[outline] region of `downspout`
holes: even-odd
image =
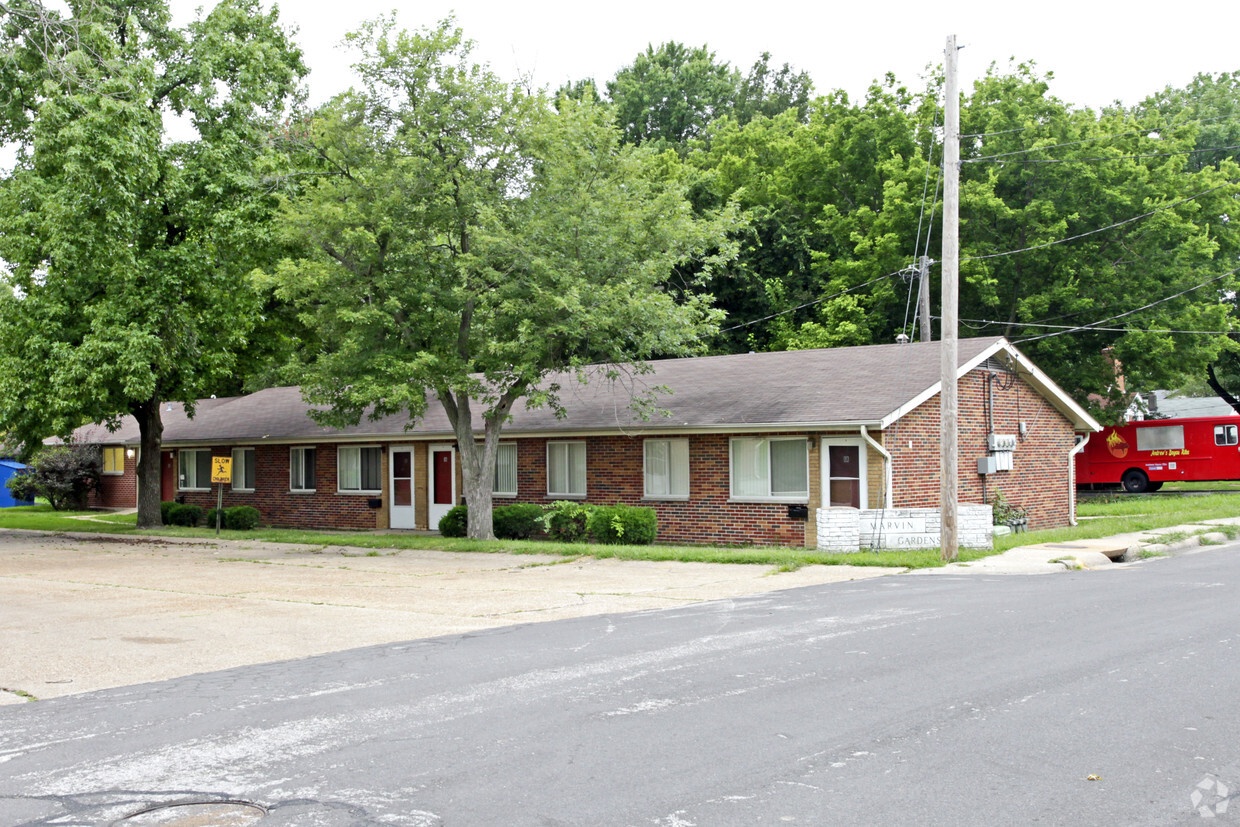
[[[1087,434],[1068,454],[1069,520],[1069,526],[1078,526],[1076,515],[1076,493],[1075,470],[1075,458],[1086,446],[1090,438],[1091,434]]]
[[[884,447],[870,436],[865,425],[860,425],[860,434],[867,443],[884,457],[885,467],[883,508],[893,507],[892,497],[893,489],[893,457]]]

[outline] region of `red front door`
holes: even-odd
[[[174,500],[177,488],[177,457],[175,452],[167,451],[162,453],[161,476],[161,500],[166,502]]]
[[[429,462],[429,493],[428,514],[431,529],[437,528],[440,519],[452,508],[456,501],[455,482],[455,450],[449,446],[433,446],[428,450]]]

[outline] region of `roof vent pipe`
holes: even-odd
[[[910,337],[902,332],[896,336],[896,344],[906,344],[910,342]]]

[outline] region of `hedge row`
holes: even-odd
[[[566,542],[584,542],[591,538],[600,543],[641,545],[653,543],[657,535],[657,517],[655,509],[622,505],[596,506],[570,501],[557,501],[545,507],[534,504],[516,504],[494,508],[492,525],[498,539],[527,539],[537,533],[545,532],[550,538]],[[439,522],[438,529],[444,537],[464,537],[467,533],[467,506],[459,505],[452,508]]]
[[[216,524],[216,508],[205,510],[197,505],[165,501],[160,506],[162,522],[166,525],[192,527],[202,524],[209,528],[214,528]],[[235,506],[223,509],[221,522],[222,527],[231,530],[252,530],[261,523],[261,513],[253,506]]]

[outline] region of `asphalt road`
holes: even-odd
[[[1240,547],[1233,545],[1117,569],[1024,577],[898,576],[798,589],[663,610],[580,618],[394,644],[0,708],[0,824],[512,825],[1021,824],[1182,824],[1240,819],[1240,802],[1228,813],[1231,793],[1240,789],[1240,601]],[[177,805],[126,819],[141,809]]]

